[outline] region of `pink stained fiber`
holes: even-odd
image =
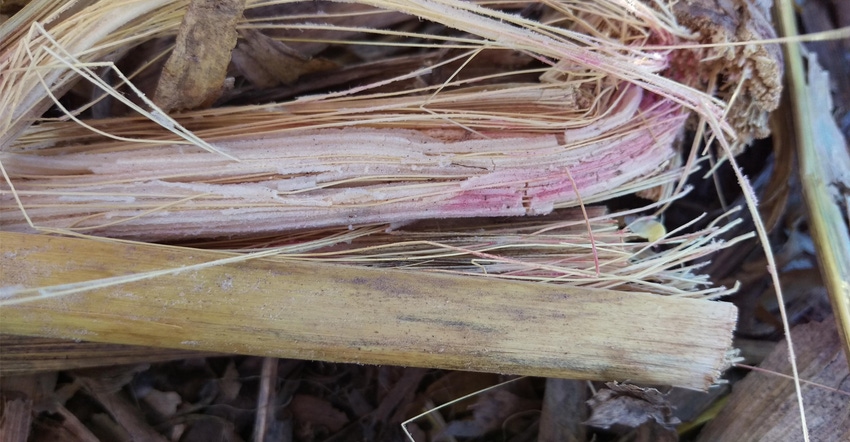
[[[628,87],[608,117],[583,130],[565,132],[565,139],[554,135],[494,133],[486,140],[461,130],[427,131],[378,128],[353,128],[292,131],[278,136],[212,144],[242,160],[238,163],[194,147],[178,146],[155,147],[131,146],[130,150],[49,155],[30,153],[2,153],[2,160],[31,219],[37,226],[70,229],[97,235],[155,241],[252,235],[298,229],[378,223],[402,224],[420,219],[549,214],[554,208],[578,205],[577,190],[585,201],[662,171],[675,152],[671,146],[687,117],[680,107],[663,99],[647,100],[638,88]],[[29,231],[7,187],[0,189],[0,225],[4,230]]]

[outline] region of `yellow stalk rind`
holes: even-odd
[[[4,306],[0,312],[0,332],[93,341],[343,362],[402,365],[584,379],[619,379],[705,389],[715,382],[726,365],[737,311],[732,304],[658,296],[653,294],[501,281],[466,277],[307,263],[253,260],[172,274],[51,299]],[[232,256],[224,253],[24,234],[1,233],[0,240],[11,251],[0,258],[5,272],[3,286],[40,287],[198,264]]]

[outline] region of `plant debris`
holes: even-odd
[[[803,212],[801,190],[812,178],[795,174],[790,114],[780,103],[784,62],[770,22],[770,1],[748,0],[487,2],[446,0],[344,2],[186,1],[12,1],[0,4],[0,222],[4,243],[0,331],[183,347],[177,350],[0,337],[0,433],[13,440],[290,441],[400,440],[429,441],[645,441],[761,439],[799,434],[803,401],[813,438],[844,437],[848,371],[823,285],[836,279],[814,259],[818,217]],[[712,322],[709,372],[668,382],[705,389],[733,362],[759,363],[778,374],[727,370],[728,383],[707,393],[626,382],[636,365],[648,369],[636,382],[657,382],[697,348],[677,340]],[[378,362],[470,369],[479,361],[510,360],[488,371],[530,366],[530,349],[542,346],[556,372],[590,372],[595,382],[317,361],[374,362],[363,354],[396,357]],[[830,94],[846,96],[847,41],[813,44],[834,75],[833,91],[810,58],[812,119],[831,124]],[[817,32],[850,23],[841,0],[808,0],[801,8],[802,24]],[[831,140],[830,187],[822,196],[847,210],[845,145]],[[790,324],[801,324],[794,333],[804,393],[797,413],[784,343],[775,344]],[[566,308],[567,292],[610,296],[603,312]],[[619,345],[659,358],[651,364],[630,359],[624,372],[605,362],[581,366],[590,358],[629,359]],[[355,302],[327,321],[347,286],[330,283],[357,271]],[[730,346],[735,307],[708,301],[723,297],[741,311],[734,352]],[[180,336],[194,325],[224,324],[221,332]],[[779,250],[764,256],[750,233],[754,220],[764,247]],[[683,314],[660,305],[712,306]],[[619,320],[605,320],[637,299],[644,299]],[[366,336],[345,326],[374,319]],[[339,335],[359,341],[328,348],[330,338]],[[847,134],[846,100],[834,99]],[[390,277],[403,268],[411,278],[393,286]],[[252,354],[240,356],[192,352],[191,348]],[[505,316],[503,329],[475,326]],[[102,251],[110,247],[132,250],[117,258]],[[642,338],[647,329],[661,330],[661,338]],[[832,124],[817,133],[840,138]],[[757,193],[764,222],[754,215]],[[259,269],[248,284],[239,275]],[[467,281],[463,286],[423,281]],[[839,213],[831,228],[845,229]],[[749,202],[751,215],[735,209]],[[714,182],[699,177],[708,168]]]
[[[155,92],[154,101],[164,112],[210,106],[224,91],[227,67],[231,59],[231,53],[237,41],[236,22],[242,15],[246,0],[192,0],[183,18],[178,32],[175,46],[164,66]]]
[[[681,423],[673,414],[673,410],[661,392],[653,388],[646,388],[628,384],[620,384],[616,382],[608,382],[606,388],[599,391],[587,402],[592,411],[590,417],[584,424],[604,429],[615,427],[631,429],[639,427],[645,423],[653,421],[669,431],[674,431],[676,425]]]

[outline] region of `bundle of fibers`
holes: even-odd
[[[691,233],[685,232],[687,226],[660,236],[652,233],[660,224],[651,217],[625,217],[631,221],[624,227],[602,206],[590,206],[583,213],[579,208],[560,210],[550,215],[524,218],[484,218],[460,220],[429,220],[390,230],[384,225],[369,225],[354,229],[340,228],[317,229],[301,232],[280,233],[260,239],[256,237],[230,240],[214,240],[191,243],[193,247],[233,250],[243,253],[261,253],[272,249],[280,252],[271,259],[344,264],[369,267],[414,270],[418,272],[474,276],[507,280],[540,282],[630,292],[651,292],[657,294],[698,299],[713,299],[733,293],[737,287],[713,287],[707,276],[699,274],[701,268],[714,253],[753,235],[744,235],[728,240],[724,239],[741,220],[728,220],[730,213]],[[699,218],[688,224],[699,224]]]
[[[609,135],[584,138],[567,133],[565,138],[547,134],[517,136],[509,133],[493,133],[484,139],[473,139],[463,130],[421,131],[398,129],[350,128],[290,131],[281,135],[215,143],[216,148],[238,158],[238,162],[195,147],[183,148],[175,158],[171,145],[106,152],[82,152],[48,156],[25,153],[2,153],[2,162],[16,181],[16,189],[31,220],[37,225],[105,236],[151,240],[167,240],[222,236],[241,236],[289,230],[380,222],[402,224],[416,219],[536,215],[549,213],[556,207],[576,205],[581,197],[590,201],[655,173],[674,156],[671,146],[686,117],[672,105],[644,100],[638,88],[626,88],[618,104],[623,119],[631,121],[640,112],[639,124],[622,124],[615,140]],[[2,214],[3,228],[27,231],[27,225],[7,193]]]
[[[439,84],[409,88],[409,81],[435,68],[422,68],[345,92],[320,95],[276,105],[188,111],[170,118],[136,89],[138,105],[104,82],[91,69],[145,41],[177,32],[182,3],[165,1],[142,7],[144,14],[119,19],[111,2],[94,2],[49,29],[37,22],[13,44],[4,46],[4,143],[0,158],[8,181],[1,191],[0,225],[4,230],[27,231],[42,229],[153,241],[261,235],[280,231],[384,223],[400,226],[420,219],[536,215],[664,185],[670,186],[688,172],[674,170],[675,142],[693,111],[720,141],[735,135],[723,119],[726,104],[695,88],[703,84],[698,73],[683,71],[683,60],[693,59],[695,52],[669,49],[695,36],[677,25],[671,7],[609,0],[589,7],[580,2],[546,2],[539,21],[465,2],[448,1],[374,2],[377,7],[414,15],[470,34],[431,35],[407,32],[402,37],[445,41],[428,45],[433,53],[446,44],[468,49],[464,64],[486,51],[513,51],[532,60],[521,70],[497,66],[478,76],[460,78],[464,65]],[[75,111],[66,108],[55,97],[80,77],[147,117],[149,121],[129,120],[79,120]],[[335,25],[318,23],[319,13],[294,26],[284,16],[242,21],[236,26],[269,31],[289,29],[334,31]],[[26,126],[27,121],[52,102],[74,120]],[[78,133],[80,126],[98,133],[67,138],[63,133]],[[88,35],[74,24],[99,27],[95,36]],[[112,29],[95,19],[108,13]],[[247,12],[267,4],[247,2]],[[458,58],[439,61],[436,66],[447,66]],[[527,81],[528,73],[541,77],[539,81]],[[357,28],[362,33],[388,31]]]

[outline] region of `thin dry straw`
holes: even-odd
[[[0,82],[0,144],[0,150],[4,149],[20,132],[29,122],[24,119],[38,116],[28,114],[39,107],[47,91],[40,88],[40,75],[35,72],[43,68],[49,54],[39,53],[33,63],[27,63],[28,56],[26,52],[46,44],[44,35],[39,37],[36,26],[41,24],[35,22],[30,28],[26,37],[18,41],[16,47],[8,53],[0,54],[0,71],[4,72],[4,81]],[[54,24],[53,31],[62,34],[59,46],[71,53],[80,54],[90,49],[129,22],[151,11],[159,10],[165,5],[170,4],[169,0],[147,1],[97,2],[65,20]],[[66,70],[52,69],[48,75],[43,82],[61,90],[71,79]],[[97,53],[104,55],[111,49],[101,47]],[[90,25],[92,20],[97,21],[97,26]],[[19,66],[26,66],[25,70],[19,70]]]
[[[434,21],[443,22],[447,25],[488,39],[498,45],[517,50],[528,50],[541,56],[569,62],[605,73],[621,80],[633,83],[649,91],[656,93],[697,112],[708,121],[717,134],[732,134],[731,126],[719,119],[722,114],[722,103],[715,99],[680,83],[657,75],[645,67],[653,64],[637,64],[630,60],[608,53],[597,53],[573,46],[536,31],[541,26],[524,18],[464,2],[452,0],[413,0],[397,1],[392,0],[373,3],[386,8],[408,13]],[[651,54],[647,54],[647,62],[657,58]]]
[[[309,252],[297,252],[291,247],[285,258],[310,261],[415,268],[421,271],[433,271],[532,281],[566,283],[574,285],[604,288],[641,288],[659,293],[700,298],[728,294],[731,290],[720,288],[697,290],[698,285],[707,285],[707,279],[692,273],[699,268],[685,264],[736,243],[750,235],[723,241],[718,239],[736,225],[739,221],[718,225],[730,213],[716,220],[697,233],[679,236],[674,231],[649,244],[627,242],[636,235],[625,231],[618,231],[610,220],[591,222],[597,241],[601,273],[596,277],[587,232],[579,227],[585,222],[581,215],[570,221],[542,221],[503,225],[483,225],[455,228],[450,223],[442,225],[439,232],[415,229],[383,233],[374,230],[368,235],[356,235],[349,246],[338,243],[330,250],[315,249]],[[649,253],[650,246],[669,247],[664,253]],[[546,234],[526,234],[530,231],[546,231]],[[291,242],[285,236],[278,238],[279,242]],[[580,215],[576,210],[571,216]]]
[[[58,49],[60,53],[55,52],[49,46],[42,46],[38,48],[51,55],[62,64],[133,110],[146,116],[156,123],[190,143],[234,161],[238,161],[238,159],[213,147],[187,130],[160,109],[126,77],[117,69],[113,70],[136,96],[153,110],[146,111],[117,91],[88,68],[93,67],[114,67],[112,63],[79,63],[73,55],[67,51],[38,23],[34,23],[33,30],[38,32]],[[113,138],[109,133],[98,131],[73,115],[50,90],[43,76],[36,71],[39,81],[55,104],[66,115],[76,123],[102,135]],[[119,137],[118,140],[142,143],[163,144],[155,141],[140,139],[127,139]],[[35,57],[28,47],[26,52],[31,62],[35,63]]]

